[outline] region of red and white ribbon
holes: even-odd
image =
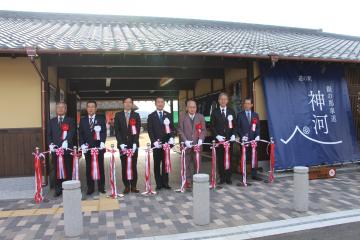
[[[196,169],[196,173],[199,174],[200,166],[200,151],[201,149],[199,145],[195,145],[193,148],[193,149],[195,153]]]
[[[110,180],[111,196],[114,200],[116,198],[118,194],[117,195],[116,180],[116,171],[115,154],[116,150],[113,148],[109,149],[106,149],[108,150],[106,151],[111,153],[110,158],[109,165],[110,163],[110,172],[109,170],[110,176]]]
[[[233,128],[233,116],[232,115],[228,115],[227,117],[228,123],[228,128],[231,129]]]
[[[203,124],[199,123],[197,125],[196,123],[195,129],[196,127],[196,132],[198,137],[200,138],[200,135],[202,131],[202,125]]]
[[[150,157],[151,150],[150,148],[146,149],[145,150],[145,193],[148,194],[153,193],[152,189],[151,180],[150,160],[151,156]]]
[[[216,187],[216,168],[215,170],[216,166],[216,146],[214,143],[211,148],[212,150],[212,158],[211,167],[212,165],[211,170],[211,175],[210,188],[215,189]]]
[[[57,179],[66,179],[66,173],[64,159],[64,149],[62,148],[57,148],[55,151],[57,158]]]
[[[165,118],[163,124],[164,122],[165,130],[166,134],[170,134],[170,120],[167,118]]]
[[[242,149],[241,162],[240,164],[242,176],[242,181],[244,186],[247,186],[246,171],[246,149],[247,145],[243,144],[242,145]]]
[[[256,130],[257,120],[257,118],[253,118],[252,121],[251,127],[253,132],[257,131]]]
[[[100,125],[96,125],[94,128],[95,134],[95,140],[100,140],[100,136],[101,126]]]
[[[270,168],[269,179],[269,183],[273,183],[275,178],[274,177],[275,161],[275,152],[274,154],[275,149],[275,145],[273,141],[271,141],[270,146]]]
[[[42,171],[41,158],[44,157],[37,149],[35,153],[33,153],[34,157],[34,161],[35,177],[35,192],[34,199],[37,204],[38,204],[43,200],[42,191]]]
[[[257,142],[255,141],[251,141],[252,152],[252,156],[251,163],[252,168],[256,168],[257,166],[257,152],[256,150],[257,146]]]
[[[133,118],[132,117],[129,121],[129,123],[131,127],[131,129],[132,135],[136,135],[137,133],[136,124],[136,120]]]
[[[91,175],[93,180],[99,180],[100,178],[99,162],[98,159],[99,150],[96,148],[91,148]]]
[[[121,152],[124,154],[126,154],[127,157],[126,162],[126,179],[130,181],[131,180],[133,179],[132,161],[132,155],[133,157],[134,153],[132,149],[127,149]]]
[[[172,168],[170,158],[170,151],[171,147],[170,144],[166,143],[164,143],[163,146],[164,153],[165,167],[165,171],[166,173],[170,173],[172,170]]]
[[[186,152],[186,147],[182,146],[181,151],[181,186],[180,191],[183,192],[185,191],[186,179],[186,164],[185,166],[186,158],[185,160]]]
[[[80,179],[79,174],[79,159],[81,155],[81,154],[78,153],[77,150],[74,150],[71,154],[73,157],[73,161],[72,176],[72,180],[78,180]]]
[[[227,141],[222,143],[224,148],[225,153],[224,154],[224,166],[225,170],[229,170],[230,168],[230,143]]]

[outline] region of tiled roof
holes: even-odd
[[[277,55],[284,58],[306,58],[360,62],[360,37],[349,36],[326,33],[318,30],[229,22],[200,20],[150,17],[141,17],[106,15],[20,12],[9,11],[0,11],[0,52],[23,51],[25,47],[37,47],[39,52],[116,52],[167,53],[255,57],[267,57],[271,55]]]

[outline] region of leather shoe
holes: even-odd
[[[167,184],[166,184],[162,186],[164,187],[162,188],[168,189],[168,190],[172,188]]]
[[[123,190],[123,194],[127,194],[130,193],[130,188],[129,187],[125,187],[124,192]]]
[[[161,190],[162,187],[160,186],[156,186],[156,190],[158,191]]]
[[[225,184],[232,185],[232,181],[230,180],[229,180],[225,182],[227,183]]]
[[[87,193],[85,194],[89,195],[93,194],[94,190],[95,189],[87,189]]]
[[[135,187],[133,188],[131,188],[131,192],[134,193],[139,193],[139,190]]]
[[[54,196],[54,197],[58,197],[62,195],[62,191],[55,191]]]
[[[253,177],[252,176],[252,180],[258,181],[262,181],[263,179],[257,176]]]

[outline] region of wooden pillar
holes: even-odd
[[[247,97],[251,98],[252,100],[253,98],[253,89],[254,73],[253,64],[252,62],[248,62],[247,65]]]

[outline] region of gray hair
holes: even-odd
[[[224,92],[221,92],[218,97],[218,99],[219,101],[221,97],[226,96],[228,98],[229,98],[228,94]]]

